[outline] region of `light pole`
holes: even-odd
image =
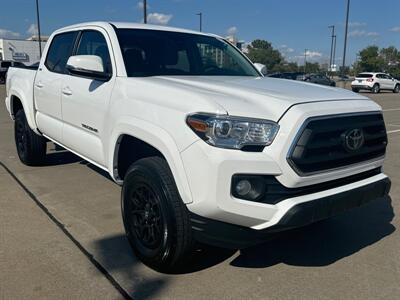
[[[202,12],[195,14],[199,16],[199,31],[202,32]]]
[[[336,40],[337,36],[335,35],[334,36],[333,54],[332,59],[332,64],[335,65],[335,62],[336,58],[335,60],[336,50]]]
[[[147,24],[147,0],[143,0],[143,8],[144,20],[144,24]]]
[[[348,28],[349,16],[350,0],[347,0],[346,18],[345,27],[344,47],[343,54],[342,66],[342,70],[341,75],[344,76],[345,70],[345,64],[346,54],[347,42]]]
[[[39,0],[36,0],[36,9],[37,21],[38,35],[39,51],[40,57],[42,56],[41,39],[40,21],[39,10]]]
[[[306,63],[307,63],[306,59],[307,55],[307,50],[309,49],[305,49],[304,52],[304,74],[306,74]]]
[[[333,55],[333,49],[335,33],[335,25],[332,25],[327,27],[332,29],[331,41],[331,45],[330,58],[328,71],[332,72],[332,67],[333,61],[332,63]]]

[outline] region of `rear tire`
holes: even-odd
[[[394,89],[393,92],[394,93],[399,93],[400,91],[400,84],[397,84]]]
[[[19,110],[15,116],[14,132],[15,142],[16,146],[18,155],[22,163],[31,166],[35,166],[43,164],[46,154],[46,140],[43,136],[38,135],[30,128],[23,110]]]
[[[371,92],[372,90],[372,93],[376,94],[380,92],[380,88],[378,84],[374,84],[374,87],[373,85]]]
[[[141,261],[153,269],[163,272],[171,272],[182,266],[194,246],[188,210],[180,197],[172,174],[166,161],[159,157],[151,157],[139,160],[130,166],[126,174],[122,190],[121,201],[123,220],[127,237],[134,252]]]

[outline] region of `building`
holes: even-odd
[[[222,50],[213,46],[204,44],[205,45],[200,45],[200,51],[202,52],[202,56],[204,57],[206,61],[209,60],[209,63],[213,64],[215,62],[218,67],[222,67],[224,64],[226,57],[224,57],[224,54]],[[233,36],[229,36],[225,39],[240,50],[242,51],[243,45],[244,45],[244,41],[240,41],[236,39],[237,38]]]
[[[240,50],[243,51],[243,50],[245,43],[244,41],[240,40],[237,39],[236,36],[230,35],[232,36],[227,36],[226,39],[228,41],[235,46]]]
[[[40,60],[40,55],[38,38],[35,35],[26,40],[16,39],[0,39],[0,60],[7,60],[19,62],[29,65],[36,63]],[[42,40],[41,45],[43,50],[47,41],[48,37],[42,37],[41,40]]]

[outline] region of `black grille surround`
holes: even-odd
[[[290,166],[301,176],[306,176],[318,173],[341,168],[363,162],[376,160],[384,157],[386,151],[387,141],[387,135],[383,117],[381,112],[367,112],[369,113],[343,114],[308,118],[304,123],[294,141],[288,153],[287,160]],[[364,141],[361,147],[357,150],[351,151],[345,146],[346,135],[354,129],[361,131],[363,135]]]

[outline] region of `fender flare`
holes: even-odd
[[[109,141],[109,160],[108,167],[110,171],[110,174],[117,183],[122,184],[122,180],[118,178],[118,171],[117,167],[118,161],[118,147],[122,136],[126,135],[134,137],[150,145],[163,154],[171,170],[180,195],[184,203],[187,204],[192,203],[192,196],[180,152],[172,136],[164,129],[144,120],[131,117],[120,117],[117,124],[113,128]]]
[[[40,135],[41,135],[37,128],[37,127],[34,116],[34,113],[33,100],[31,104],[26,100],[26,97],[24,93],[21,89],[17,88],[18,89],[14,88],[10,90],[9,95],[9,109],[10,115],[14,120],[15,116],[13,109],[13,104],[14,106],[15,97],[19,99],[23,108],[29,127],[36,133]]]

